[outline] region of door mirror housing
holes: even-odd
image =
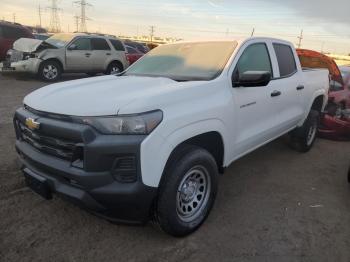
[[[237,77],[233,77],[232,81],[233,83],[233,87],[250,87],[267,86],[271,80],[272,78],[271,73],[267,71],[247,71],[242,74],[234,74],[233,76],[237,75],[235,76]]]

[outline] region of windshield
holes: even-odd
[[[183,43],[160,46],[154,49],[137,62],[126,71],[126,75],[166,77],[179,81],[198,80],[211,80],[217,77],[221,73],[237,45],[237,42],[221,41],[223,42],[210,42],[188,43]]]
[[[70,34],[56,34],[51,37],[45,40],[45,42],[50,44],[58,48],[60,48],[64,46],[68,43],[73,39],[74,35]]]

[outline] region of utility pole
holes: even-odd
[[[51,2],[51,6],[47,8],[50,9],[51,13],[50,22],[49,31],[54,33],[61,32],[60,22],[58,13],[61,9],[60,8],[59,9],[57,4],[58,0],[50,0]]]
[[[303,38],[303,30],[301,30],[301,33],[299,37],[298,36],[299,41],[297,47],[298,45],[299,50],[301,47],[301,46]]]
[[[42,12],[41,14],[42,10],[40,5],[39,3],[38,9],[39,21],[39,25],[41,29],[42,27]]]
[[[85,0],[81,0],[79,1],[72,2],[80,6],[80,13],[81,11],[80,18],[80,32],[87,32],[87,28],[86,21],[90,19],[86,16],[86,7],[89,6],[93,6],[90,4]]]
[[[13,13],[13,23],[16,23],[16,13]]]
[[[255,33],[255,28],[253,28],[251,35],[251,37],[253,37]]]
[[[151,43],[153,43],[153,39],[155,28],[155,26],[150,26],[150,37]]]
[[[226,31],[225,35],[226,33],[226,37],[228,37],[229,33],[229,28],[227,28]]]

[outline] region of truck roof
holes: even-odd
[[[231,37],[229,38],[218,38],[212,39],[214,38],[208,39],[202,39],[194,40],[182,41],[171,43],[169,44],[183,43],[187,43],[214,42],[236,42],[240,45],[250,40],[272,41],[283,43],[293,46],[294,46],[291,42],[281,39],[274,38],[268,37]]]

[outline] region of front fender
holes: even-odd
[[[141,145],[141,160],[142,180],[145,185],[153,187],[158,187],[166,164],[171,154],[176,147],[187,140],[198,135],[210,132],[217,132],[222,136],[224,147],[224,163],[228,162],[226,159],[228,155],[226,145],[229,143],[226,141],[228,132],[223,122],[217,119],[209,119],[189,124],[178,128],[166,136],[161,135],[163,131],[158,130],[146,138]]]
[[[66,69],[65,65],[65,61],[64,58],[59,55],[51,53],[52,52],[47,52],[47,50],[46,50],[41,54],[40,53],[39,58],[44,61],[52,59],[57,60],[60,62],[63,68],[64,71]]]

